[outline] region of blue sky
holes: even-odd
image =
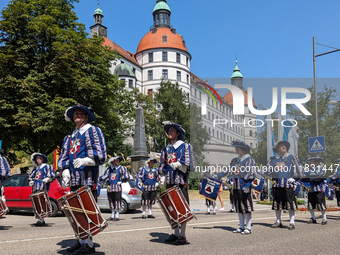
[[[340,49],[339,16],[340,1],[336,0],[319,1],[315,0],[288,0],[284,1],[262,0],[246,0],[232,1],[212,0],[208,1],[198,0],[182,1],[168,0],[168,4],[172,12],[171,17],[171,23],[176,29],[178,33],[184,36],[189,52],[192,56],[191,71],[201,78],[230,78],[235,65],[235,59],[237,54],[238,65],[245,78],[311,78],[311,86],[313,81],[313,36],[316,37],[316,42],[328,45]],[[152,23],[152,12],[157,0],[131,0],[127,1],[99,0],[100,6],[104,14],[104,25],[108,27],[108,38],[112,40],[127,50],[135,53],[139,42],[149,30]],[[340,78],[340,52],[338,52],[317,58],[317,78]],[[80,21],[85,24],[88,32],[90,26],[94,24],[93,15],[94,11],[97,7],[98,0],[80,0],[75,9]],[[316,53],[321,53],[332,49],[320,46],[316,46]],[[0,2],[0,8],[5,7],[9,1],[5,0]],[[261,100],[261,91],[256,95],[255,88],[255,101]],[[335,82],[330,85],[340,90],[340,83]],[[324,81],[320,80],[317,87],[322,89]],[[251,85],[245,83],[246,87]]]

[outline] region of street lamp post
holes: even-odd
[[[315,48],[315,37],[313,37],[313,55],[314,77],[314,81],[315,99],[315,107],[316,125],[316,136],[319,136],[318,120],[318,116],[317,99],[317,90],[316,73],[316,57],[322,56],[325,55],[339,51],[340,51],[340,49],[339,49],[332,47],[328,46],[326,47],[334,48],[335,50],[323,53],[316,55]],[[326,45],[319,44],[319,45],[326,46]]]

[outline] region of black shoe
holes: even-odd
[[[148,215],[148,218],[154,218],[156,217],[152,215]]]
[[[108,221],[112,221],[116,218],[110,217],[106,220]]]
[[[78,240],[75,245],[70,247],[65,250],[68,252],[73,252],[81,248],[82,246]]]
[[[44,222],[39,221],[38,220],[35,224],[35,226],[44,226],[47,224],[43,221]]]
[[[288,230],[294,230],[295,228],[295,224],[290,224],[288,228]]]
[[[279,223],[278,222],[274,223],[271,227],[272,228],[282,228],[282,226],[283,228],[282,223]]]
[[[175,242],[175,245],[182,245],[189,244],[189,241],[188,243],[185,237],[179,236]]]
[[[317,224],[317,223],[316,219],[311,218],[307,223],[308,224]]]
[[[211,213],[209,212],[204,213],[207,215],[208,215]]]
[[[234,212],[234,209],[232,209],[228,212],[232,212],[230,213]]]
[[[179,238],[173,234],[171,234],[170,237],[165,240],[165,242],[174,242]]]
[[[148,217],[146,215],[142,215],[142,219],[146,219]]]
[[[95,253],[95,249],[94,245],[91,249],[87,243],[85,243],[85,244],[80,247],[82,248],[80,248],[73,253],[76,254],[90,254]]]
[[[117,218],[112,219],[115,221],[119,221],[121,219]]]

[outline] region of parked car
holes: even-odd
[[[33,209],[31,201],[28,195],[32,194],[32,187],[28,185],[28,180],[29,174],[18,174],[9,177],[8,179],[3,182],[6,200],[6,204],[9,210],[28,210],[32,211]],[[61,184],[61,178],[58,178],[50,184],[50,189],[48,193],[52,208],[52,216],[56,216],[60,208],[59,204],[57,201],[57,199],[69,192],[69,188],[64,189]]]
[[[122,200],[120,213],[125,213],[129,210],[133,210],[141,208],[141,197],[142,193],[138,190],[135,187],[135,182],[134,180],[130,180],[130,181],[122,183]],[[107,196],[107,189],[105,185],[103,185],[100,191],[100,195],[99,195],[97,203],[100,209],[110,209],[110,208]]]

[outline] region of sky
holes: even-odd
[[[340,48],[339,16],[340,1],[336,0],[319,1],[315,0],[288,0],[284,1],[262,0],[242,0],[236,1],[214,0],[207,1],[199,0],[168,0],[167,2],[171,10],[171,24],[183,36],[192,58],[191,63],[191,72],[208,81],[214,87],[213,79],[224,78],[229,79],[235,66],[236,56],[238,61],[238,65],[244,78],[310,78],[309,86],[313,84],[313,36],[316,42],[336,48]],[[90,26],[94,24],[93,14],[99,2],[104,15],[103,23],[108,29],[108,38],[127,50],[135,53],[139,42],[149,30],[153,22],[152,10],[156,4],[156,0],[131,0],[127,1],[105,0],[80,0],[75,6],[75,10],[79,18],[79,22],[84,23],[88,32]],[[320,78],[340,78],[340,52],[318,57],[316,63],[318,91],[322,90],[325,81]],[[254,90],[254,96],[255,102],[263,102],[271,98],[271,88],[258,86]],[[328,84],[340,91],[340,79],[327,79]],[[316,45],[316,54],[322,53],[333,50],[333,48]],[[0,5],[1,9],[7,5],[9,1],[1,0]],[[299,87],[294,83],[290,83],[284,86]],[[252,87],[252,84],[245,84],[245,87]],[[271,102],[263,104],[268,106]],[[221,95],[226,94],[222,90]],[[340,100],[339,95],[335,99]],[[278,87],[282,85],[272,85]]]

